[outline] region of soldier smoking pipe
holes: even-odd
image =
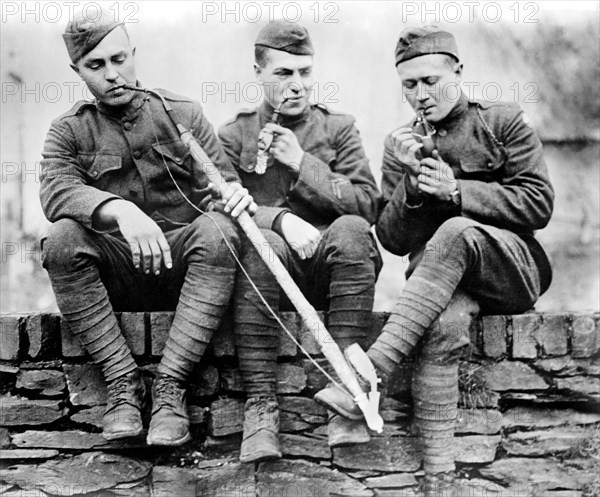
[[[265,250],[270,245],[246,210],[237,217],[238,223],[253,244],[258,250],[259,254],[299,313],[306,327],[310,330],[326,358],[330,363],[343,384],[348,390],[363,413],[368,427],[377,432],[381,432],[383,427],[383,420],[378,412],[379,404],[379,394],[367,393],[363,391],[352,369],[346,361],[339,347],[326,329],[315,310],[302,293],[285,268],[273,250]],[[122,88],[146,93],[155,96],[161,100],[166,112],[180,135],[182,142],[188,147],[193,158],[200,166],[210,181],[218,188],[222,195],[227,191],[227,184],[218,170],[195,139],[190,131],[181,124],[176,122],[172,112],[172,108],[162,95],[152,90],[125,85],[121,85]],[[370,362],[366,354],[358,362]]]
[[[255,169],[255,173],[260,175],[266,173],[267,162],[269,155],[269,150],[274,139],[273,132],[263,127],[259,134],[257,142],[258,151],[257,156],[257,161]],[[274,110],[270,122],[271,123],[277,124],[281,109],[284,104],[290,97],[284,97],[277,107]]]

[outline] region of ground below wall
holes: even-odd
[[[189,390],[189,405],[194,439],[177,450],[148,448],[144,437],[108,443],[101,436],[100,422],[107,396],[101,375],[55,314],[0,315],[0,496],[86,495],[93,496],[327,497],[413,496],[422,473],[418,446],[411,426],[410,363],[400,369],[381,408],[386,427],[367,444],[331,450],[327,444],[326,411],[311,398],[327,382],[289,337],[282,337],[279,349],[278,389],[281,417],[282,460],[255,464],[241,464],[237,461],[242,426],[244,397],[231,330],[227,325],[216,336],[210,351],[193,374]],[[471,325],[471,344],[461,360],[461,391],[456,441],[460,496],[516,496],[583,497],[600,495],[600,350],[599,312],[570,314],[530,313],[517,316],[485,316]],[[153,380],[172,318],[172,313],[125,313],[119,316],[121,327],[149,385]],[[282,314],[287,326],[309,352],[324,361],[311,334],[302,327],[296,313]],[[388,315],[375,313],[370,343],[378,336]]]

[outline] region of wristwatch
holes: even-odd
[[[454,191],[450,194],[450,201],[453,206],[460,206],[461,202],[461,197],[460,192],[457,184],[457,186]]]

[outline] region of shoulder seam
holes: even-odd
[[[85,100],[81,100],[76,102],[72,108],[57,117],[56,120],[60,120],[77,115],[82,107],[89,105],[95,107],[92,101]]]

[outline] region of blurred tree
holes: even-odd
[[[561,107],[570,109],[570,116],[560,116],[561,120],[568,120],[574,125],[574,136],[599,137],[600,131],[600,49],[598,42],[599,32],[597,19],[590,19],[585,24],[567,29],[562,25],[551,23],[537,23],[534,36],[525,37],[514,32],[510,34],[515,44],[521,48],[523,56],[541,72],[541,76],[555,91],[550,94],[541,95],[551,107],[559,107],[558,103],[553,99],[562,98]]]

